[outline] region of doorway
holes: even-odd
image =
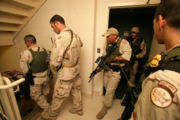
[[[156,8],[156,6],[149,6],[147,7],[140,7],[122,8],[110,8],[109,15],[109,20],[108,27],[114,27],[118,29],[120,34],[121,39],[122,38],[125,38],[125,33],[126,35],[131,32],[130,31],[132,27],[137,26],[140,28],[140,32],[141,36],[145,39],[147,45],[147,49],[146,60],[148,60],[149,52],[150,50],[153,37],[153,20]],[[127,81],[122,75],[122,77],[117,89],[116,90],[116,98],[122,99],[127,87]]]

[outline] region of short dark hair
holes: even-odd
[[[30,34],[29,34],[25,36],[24,39],[25,42],[36,43],[36,39],[34,35]]]
[[[166,19],[167,23],[171,26],[176,28],[180,28],[180,21],[179,23],[180,19],[180,0],[161,0],[161,1],[156,10],[155,14],[155,18],[159,19],[157,18],[159,17],[157,16],[162,15],[163,18]]]
[[[55,14],[57,15],[55,15],[50,19],[50,23],[56,22],[56,21],[60,22],[60,23],[65,25],[65,21],[63,17],[59,15]]]

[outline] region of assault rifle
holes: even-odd
[[[102,70],[104,69],[108,69],[109,68],[106,64],[106,61],[107,59],[110,55],[117,47],[117,43],[113,42],[115,43],[112,43],[112,45],[107,52],[108,53],[104,56],[98,57],[96,61],[94,62],[98,64],[98,65],[95,70],[91,73],[89,77],[91,79],[87,82],[90,82],[94,76]]]
[[[133,85],[129,84],[128,82],[127,86],[128,84],[127,90],[125,94],[125,96],[122,101],[121,105],[124,106],[125,106],[125,108],[122,114],[120,119],[117,120],[129,120],[134,109],[134,106],[138,98],[141,91],[141,84],[142,84],[140,80],[139,81],[137,84]]]

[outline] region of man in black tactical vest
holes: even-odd
[[[146,43],[143,37],[141,36],[140,35],[140,31],[139,27],[132,27],[130,34],[132,34],[128,37],[127,38],[127,39],[129,42],[131,46],[132,50],[132,55],[130,61],[130,75],[129,82],[133,84],[135,84],[135,80],[138,69],[139,66],[140,68],[140,64],[139,63],[145,62],[142,60],[146,60],[143,58],[145,58],[146,52]]]
[[[25,43],[28,49],[22,52],[20,58],[20,66],[22,70],[22,71],[26,77],[26,82],[29,83],[30,87],[30,95],[33,100],[37,103],[37,105],[45,111],[48,109],[49,105],[46,98],[49,93],[49,86],[48,70],[48,55],[47,51],[43,48],[39,47],[36,43],[36,37],[35,39],[34,35],[28,34],[30,35],[26,35],[24,38]],[[32,75],[31,73],[32,71]]]
[[[103,106],[99,112],[96,117],[97,119],[101,119],[105,116],[108,111],[108,109],[112,106],[114,94],[115,94],[116,88],[117,88],[121,78],[121,74],[120,69],[119,67],[124,66],[124,62],[126,62],[130,60],[131,54],[131,48],[127,40],[123,39],[122,39],[118,36],[119,34],[118,30],[116,28],[110,27],[104,35],[104,38],[105,36],[107,41],[106,44],[106,48],[104,51],[103,57],[104,56],[106,56],[109,51],[115,43],[116,46],[113,51],[112,49],[110,56],[109,54],[105,62],[106,66],[104,69],[104,77],[103,81],[106,92],[104,98],[103,102]]]
[[[144,80],[142,84],[142,91],[135,105],[135,108],[131,117],[132,120],[180,120],[180,110],[179,112],[180,104],[180,49],[180,0],[161,0],[161,1],[156,10],[154,21],[153,20],[154,26],[154,33],[155,37],[160,44],[165,44],[166,51],[160,54],[157,54],[150,63],[145,66],[145,73],[147,77]]]
[[[132,49],[132,55],[129,63],[128,64],[128,68],[130,75],[129,73],[128,87],[124,98],[121,104],[121,105],[125,106],[125,108],[121,116],[118,120],[126,120],[130,118],[133,110],[134,109],[134,105],[137,99],[139,91],[140,91],[138,87],[139,83],[139,76],[142,74],[146,56],[146,43],[144,39],[140,34],[140,30],[139,27],[132,27],[130,34],[130,36],[126,38],[130,44]]]

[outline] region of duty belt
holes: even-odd
[[[74,64],[64,64],[66,63],[62,64],[62,67],[69,67],[67,68],[75,67],[77,64],[78,63]]]
[[[118,72],[120,71],[120,66],[118,65],[108,65],[109,68],[113,70],[111,71]]]

